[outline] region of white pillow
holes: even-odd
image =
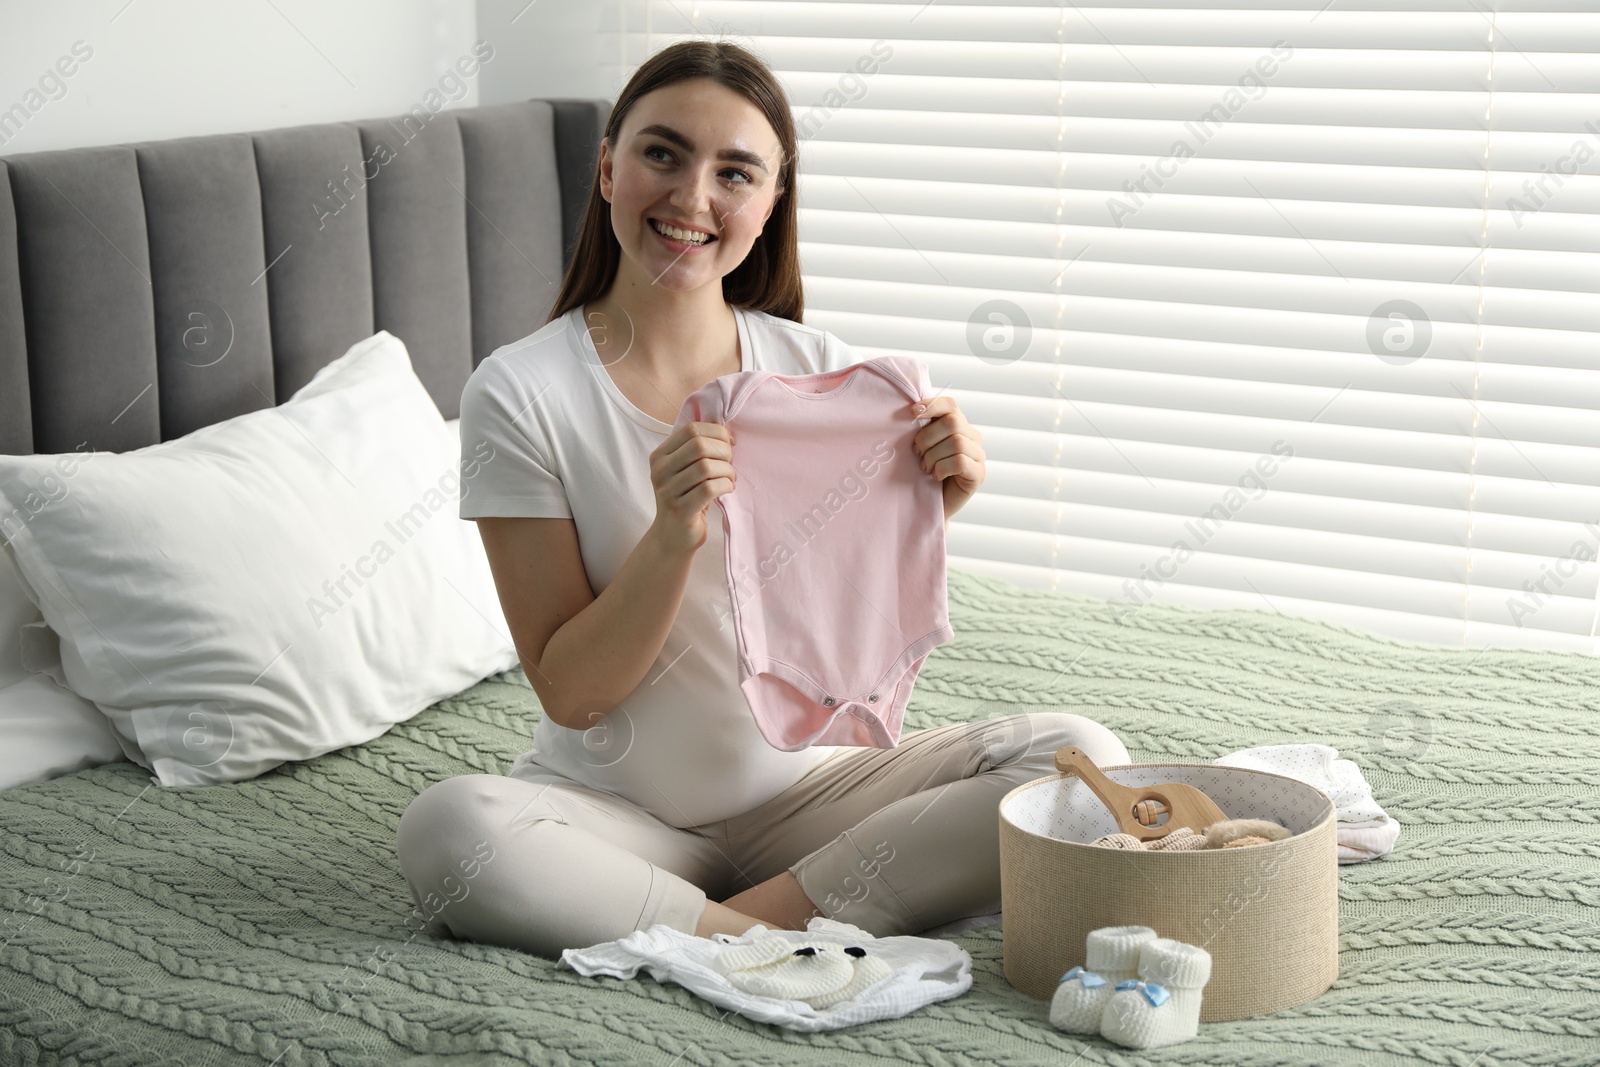
[[[31,654],[24,626],[23,663],[31,670],[59,670],[65,683],[108,715],[129,756],[152,770],[162,786],[206,785],[251,778],[277,766],[369,740],[435,702],[518,663],[474,523],[458,519],[460,447],[412,369],[402,342],[381,331],[327,366],[284,404],[202,428],[179,439],[120,454],[0,457],[0,530],[24,585],[59,642],[59,663],[37,628]]]
[[[0,552],[0,742],[0,789],[50,779],[80,770],[138,756],[137,747],[117,734],[97,706],[65,687],[58,641],[43,619],[37,605],[24,589],[9,553]],[[460,417],[445,421],[452,434],[452,448],[459,454]],[[31,674],[22,664],[24,637],[36,662],[31,665],[40,673]],[[482,555],[481,540],[472,537],[473,551]]]
[[[0,789],[47,779],[78,770],[124,759],[125,753],[105,716],[94,705],[44,674],[30,674],[23,661],[24,627],[47,631],[38,607],[25,589],[8,552],[0,552]]]
[[[0,749],[0,790],[124,759],[124,753],[108,719],[92,703],[63,688],[45,674],[32,674],[0,691],[0,734],[5,740]],[[0,558],[0,565],[11,566],[6,560]]]
[[[29,673],[22,665],[19,637],[20,628],[26,623],[40,619],[40,614],[36,606],[24,591],[8,554],[0,553],[0,691],[28,677]],[[0,538],[4,537],[4,525],[0,523]]]

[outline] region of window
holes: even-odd
[[[949,526],[950,564],[1026,585],[1115,600],[1280,610],[1423,642],[1595,650],[1600,493],[1600,18],[1565,0],[1272,0],[1071,6],[1055,3],[636,2],[611,10],[619,88],[646,57],[684,35],[730,39],[753,49],[781,74],[802,139],[799,199],[808,321],[869,354],[915,354],[985,436],[989,480]]]

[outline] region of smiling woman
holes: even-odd
[[[586,303],[606,319],[620,310],[612,290],[648,299],[650,287],[670,305],[675,294],[698,293],[698,303],[724,302],[799,322],[803,307],[794,190],[798,147],[789,102],[762,63],[738,46],[689,41],[656,54],[634,75],[611,110],[571,269],[550,312],[551,321]],[[720,287],[705,284],[722,277]]]
[[[753,307],[794,319],[802,302],[797,265],[780,257],[794,234],[793,198],[785,195],[793,181],[794,132],[777,87],[764,99],[735,77],[729,85],[716,77],[687,75],[637,94],[636,102],[618,101],[602,145],[584,229],[563,289],[550,313],[552,319],[577,306],[601,366],[634,405],[670,425],[684,398],[709,379],[741,369],[741,354],[731,306]]]
[[[1111,730],[1078,715],[1021,715],[1007,732],[984,720],[903,735],[896,749],[849,745],[781,749],[763,737],[739,682],[723,523],[706,515],[737,481],[731,428],[719,421],[676,421],[688,396],[720,376],[763,371],[815,381],[863,360],[831,333],[804,324],[794,196],[797,144],[790,103],[766,64],[733,43],[691,39],[654,54],[627,83],[609,117],[572,260],[544,327],[480,361],[461,397],[461,440],[492,442],[497,459],[481,470],[459,514],[477,520],[508,625],[541,708],[532,746],[505,774],[465,774],[432,784],[405,810],[396,842],[402,868],[418,900],[448,871],[457,842],[487,840],[502,858],[439,917],[451,935],[554,956],[660,925],[701,937],[743,933],[757,923],[800,930],[823,909],[878,936],[916,932],[999,910],[997,801],[1014,786],[1049,772],[1054,750],[1071,743],[1114,765],[1128,753]],[[942,479],[945,513],[982,480],[982,455],[950,397],[938,396],[906,443],[920,455],[907,476]],[[861,884],[862,849],[896,858]]]

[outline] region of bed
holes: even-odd
[[[505,771],[529,739],[541,709],[520,668],[488,677],[370,740],[224,786],[165,790],[126,760],[0,791],[0,1063],[11,1064],[860,1064],[1332,1064],[1571,1065],[1600,1063],[1600,768],[1600,662],[1577,654],[1446,649],[1399,641],[1271,611],[1205,611],[1151,604],[1126,615],[1093,599],[1020,587],[953,564],[948,581],[953,640],[926,661],[905,729],[1047,709],[1085,713],[1118,731],[1137,762],[1206,761],[1254,745],[1319,740],[1356,761],[1404,832],[1390,856],[1339,868],[1340,978],[1322,997],[1272,1016],[1203,1026],[1191,1042],[1141,1054],[1053,1030],[1044,1004],[1016,992],[1002,976],[1002,925],[949,934],[975,961],[972,990],[899,1019],[810,1035],[752,1022],[653,979],[586,978],[526,953],[442,938],[415,911],[392,850],[397,821],[415,794],[448,775]],[[16,454],[135,449],[263,406],[252,382],[283,398],[375,325],[400,335],[446,419],[477,359],[538,326],[570,247],[607,102],[563,100],[440,113],[447,135],[422,142],[321,229],[317,188],[381,134],[379,120],[27,156],[1,161],[0,210],[0,450]],[[185,315],[203,299],[226,313],[240,376],[228,387],[197,393],[182,376]],[[143,288],[105,246],[145,256],[152,276]],[[155,380],[160,401],[104,417]],[[273,258],[297,242],[308,255]]]

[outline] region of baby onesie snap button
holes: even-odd
[[[829,707],[834,706],[835,700],[832,696],[828,696],[823,699],[823,705]]]
[[[875,702],[878,698],[878,694],[871,694],[868,698],[869,703]]]

